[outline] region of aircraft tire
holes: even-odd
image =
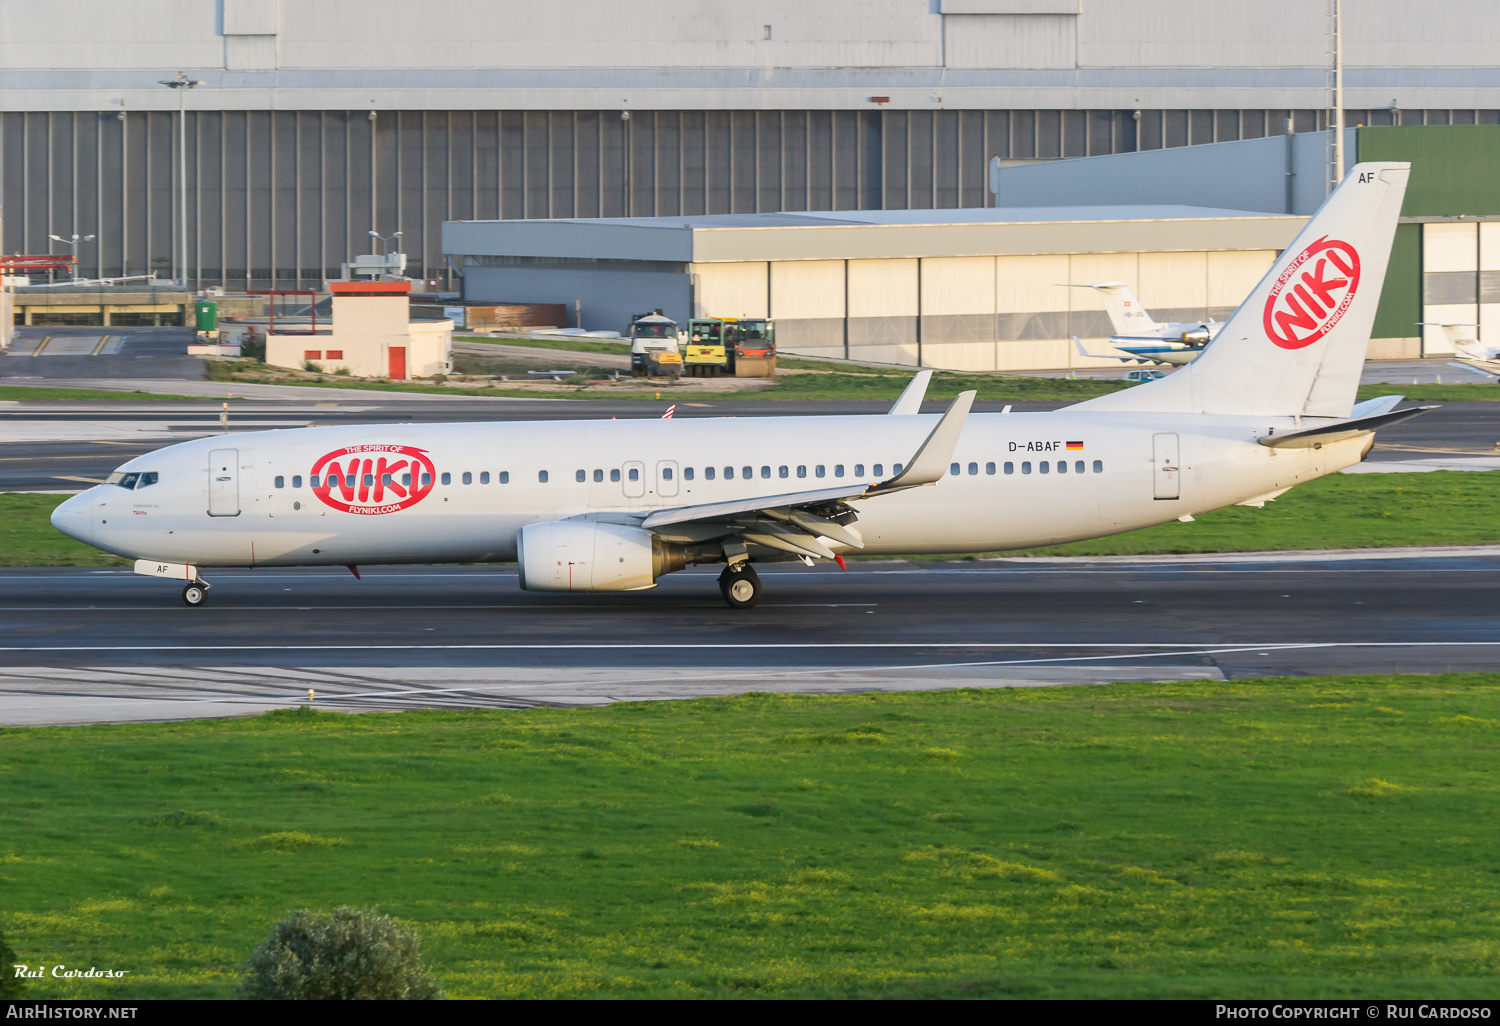
[[[207,587],[197,582],[186,585],[182,593],[182,597],[185,604],[191,607],[198,607],[205,604],[207,595]]]
[[[763,593],[762,583],[754,570],[748,566],[742,564],[740,568],[726,569],[719,578],[720,589],[726,603],[733,609],[747,609],[757,604]]]

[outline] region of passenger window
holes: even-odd
[[[610,474],[610,481],[613,483],[619,483],[621,479],[621,474],[619,469],[611,469]]]
[[[403,487],[410,487],[411,481],[411,473],[404,473],[402,476],[402,483]],[[314,486],[316,486],[316,478],[313,482]],[[294,484],[296,480],[294,477]]]
[[[683,471],[684,479],[690,481],[694,480],[695,470],[691,467],[686,467]]]
[[[903,465],[899,463],[893,465],[893,475],[899,475],[903,469]]]
[[[761,475],[762,479],[769,479],[771,476],[771,469],[768,465],[761,468]],[[785,469],[786,468],[782,468],[784,473]]]
[[[430,487],[432,483],[432,477],[430,473],[424,473],[421,476],[420,483],[421,481],[421,487],[426,488]]]
[[[350,474],[345,477],[344,487],[351,490],[355,488],[356,482],[356,475]]]
[[[879,477],[883,476],[883,464],[874,464],[872,470],[874,476]]]
[[[844,465],[835,465],[834,470],[834,476],[841,479],[844,475]]]
[[[604,481],[604,475],[602,469],[595,469],[593,472],[593,481],[597,483]]]
[[[1039,466],[1039,470],[1041,474],[1045,474],[1049,473],[1049,461],[1040,461]]]
[[[865,477],[865,469],[863,464],[857,464],[854,468],[854,476],[860,478]]]
[[[784,479],[789,476],[789,467],[783,465],[778,468],[778,477]]]
[[[796,476],[799,478],[806,478],[807,474],[807,469],[805,465],[800,465],[797,467]]]
[[[540,470],[538,473],[538,477],[539,483],[548,483],[549,478],[549,474],[547,470]]]
[[[631,468],[628,472],[628,477],[631,482],[640,480],[639,468]]]
[[[959,463],[951,463],[949,473],[952,475],[959,475],[961,472],[961,467]]]
[[[1032,465],[1028,460],[1021,463],[1021,470],[1023,475],[1028,475],[1032,473]]]
[[[815,475],[817,478],[821,478],[825,477],[825,467],[822,465],[817,465],[815,471]]]
[[[986,475],[994,475],[996,472],[996,465],[993,461],[986,463]]]
[[[741,467],[741,476],[745,479],[751,479],[753,476],[753,468],[749,466]]]
[[[714,480],[716,472],[714,467],[705,467],[705,478],[708,480]]]
[[[1074,467],[1075,473],[1081,474],[1085,473],[1086,467],[1085,462],[1080,460],[1076,462]]]
[[[303,478],[299,475],[292,476],[292,487],[295,489],[300,489],[303,484]],[[155,475],[152,475],[154,481]]]
[[[1004,463],[1004,473],[1008,475],[1014,474],[1015,466],[1013,462],[1008,461]]]
[[[977,462],[971,462],[968,466],[968,471],[969,475],[977,475],[979,471]]]
[[[490,483],[490,472],[481,472],[479,476],[479,481],[481,485],[486,485]]]
[[[381,475],[381,481],[383,486],[388,487],[392,486],[393,482],[393,475],[388,473]]]
[[[472,472],[463,472],[461,480],[464,485],[469,485],[473,483]]]
[[[1102,461],[1096,460],[1093,463],[1093,473],[1103,473],[1103,465]]]
[[[374,485],[374,474],[363,474],[363,486],[368,488]],[[445,473],[444,478],[448,477]],[[444,484],[448,483],[445,479]]]
[[[274,488],[278,490],[285,488],[285,480],[283,476],[276,476],[274,480]]]
[[[509,482],[510,476],[508,472],[503,471],[499,473],[499,484],[508,484]]]
[[[440,481],[442,485],[447,486],[451,484],[451,474],[448,472],[443,472],[440,477]]]
[[[1068,467],[1067,461],[1063,460],[1057,462],[1057,472],[1061,474],[1067,473]]]
[[[586,483],[587,475],[585,470],[580,469],[575,472],[575,481],[578,483]]]
[[[663,480],[672,480],[674,475],[671,467],[664,467],[662,470],[662,474]]]

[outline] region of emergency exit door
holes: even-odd
[[[1153,435],[1154,498],[1160,500],[1174,500],[1180,497],[1179,436],[1175,433],[1158,433]]]
[[[209,502],[208,515],[213,516],[236,516],[240,514],[239,495],[239,469],[237,449],[212,450],[209,455]]]

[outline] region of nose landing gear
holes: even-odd
[[[188,584],[183,590],[182,597],[185,604],[191,607],[199,607],[205,604],[209,585],[205,581],[198,580]]]
[[[726,602],[731,608],[740,609],[750,608],[757,604],[763,592],[761,581],[755,571],[746,563],[742,562],[725,568],[718,579],[720,590]]]

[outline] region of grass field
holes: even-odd
[[[194,397],[138,391],[116,391],[96,389],[17,385],[0,385],[0,401],[82,400],[100,402],[127,401],[174,401],[193,400]]]
[[[1500,543],[1500,473],[1440,472],[1412,474],[1333,475],[1304,484],[1264,508],[1233,507],[1199,515],[1194,523],[1173,523],[1120,535],[1040,549],[1018,550],[1009,554],[1105,555],[1478,544]],[[48,518],[62,496],[0,493],[0,566],[127,565],[123,561],[56,533]]]
[[[1500,821],[1494,763],[1500,738],[1500,674],[1423,677],[1317,678],[810,698],[761,696],[569,710],[371,715],[279,714],[237,720],[0,731],[0,926],[22,962],[131,969],[125,982],[39,980],[34,997],[228,997],[248,953],[287,909],[371,904],[411,922],[449,996],[551,996],[1500,997]]]

